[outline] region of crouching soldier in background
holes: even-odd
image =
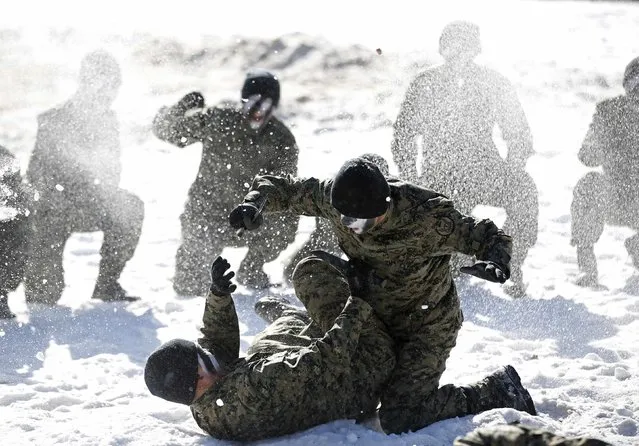
[[[513,424],[507,425],[499,425],[476,429],[463,437],[460,437],[455,440],[453,446],[613,446],[603,441],[592,438],[580,437],[575,437],[569,438],[546,431],[546,430]]]
[[[460,305],[450,266],[450,255],[457,252],[475,256],[477,261],[474,265],[462,268],[462,272],[501,284],[508,279],[511,241],[491,220],[478,220],[458,213],[450,200],[435,192],[397,179],[386,178],[375,164],[361,158],[346,161],[334,178],[321,181],[315,178],[302,179],[267,175],[257,176],[243,202],[230,213],[229,222],[233,228],[256,229],[262,222],[261,210],[267,213],[289,210],[301,215],[318,216],[327,220],[355,271],[366,271],[363,281],[367,290],[361,297],[371,305],[397,344],[397,366],[382,393],[379,415],[382,428],[388,433],[400,433],[418,429],[440,420],[472,414],[498,407],[509,407],[535,414],[534,404],[514,368],[508,366],[474,385],[461,387],[450,384],[439,387],[439,382],[463,321]],[[304,273],[306,280],[295,285],[296,294],[319,306],[332,306],[327,290],[334,283],[345,280],[343,271],[325,266],[334,262],[336,257],[320,252],[296,266],[295,275]],[[348,289],[343,289],[342,302],[348,295]]]
[[[67,103],[39,115],[36,142],[27,171],[27,177],[40,193],[33,214],[33,236],[25,283],[26,301],[54,304],[61,298],[64,287],[63,255],[65,244],[73,232],[102,231],[104,235],[98,276],[92,298],[107,301],[130,301],[138,299],[127,294],[118,281],[127,262],[132,258],[140,238],[144,215],[144,202],[135,195],[119,187],[121,171],[119,129],[117,118],[111,107],[121,84],[121,75],[119,65],[111,54],[103,51],[95,51],[85,56],[81,62],[78,91]]]
[[[14,318],[15,314],[10,311],[8,303],[8,294],[16,289],[23,280],[26,265],[29,230],[29,221],[33,196],[33,192],[26,184],[21,176],[19,164],[13,154],[0,145],[0,318]]]
[[[224,106],[205,108],[205,98],[198,92],[189,93],[173,106],[161,108],[153,121],[153,132],[160,139],[180,147],[185,147],[198,142],[202,143],[202,157],[197,175],[189,190],[184,211],[181,216],[182,240],[176,255],[173,288],[179,295],[207,295],[208,266],[207,261],[227,246],[248,246],[248,252],[238,268],[238,282],[253,288],[265,288],[272,284],[263,269],[263,264],[272,261],[294,240],[300,218],[287,212],[272,216],[258,234],[245,234],[240,240],[228,226],[227,215],[246,192],[246,180],[258,173],[283,174],[297,174],[299,152],[294,136],[283,122],[273,115],[280,102],[280,84],[278,78],[268,71],[257,69],[248,72],[242,89],[240,107]]]
[[[255,309],[270,325],[254,339],[244,358],[239,358],[240,338],[237,314],[231,294],[236,287],[230,283],[234,273],[228,272],[229,262],[218,256],[211,268],[211,283],[204,310],[202,336],[197,343],[179,339],[168,342],[151,354],[147,361],[144,374],[147,386],[152,394],[173,402],[189,405],[194,418],[198,425],[215,438],[238,441],[251,441],[288,434],[339,419],[358,419],[375,411],[383,387],[395,365],[393,342],[368,304],[358,297],[350,296],[348,282],[340,280],[327,284],[323,301],[311,301],[315,296],[302,293],[298,297],[307,306],[309,314],[297,307],[276,301],[258,302]],[[303,271],[308,267],[300,266],[295,271],[293,279],[296,288],[306,289],[309,278]],[[311,324],[309,313],[318,324]],[[325,263],[319,267],[333,268]]]
[[[576,283],[581,286],[598,286],[598,274],[597,263],[594,251],[594,245],[602,235],[605,224],[628,227],[639,232],[639,58],[635,58],[626,66],[623,83],[626,94],[598,103],[593,118],[578,155],[581,162],[589,167],[602,167],[603,172],[590,172],[580,179],[573,192],[573,201],[571,206],[572,224],[572,245],[576,246],[578,263],[580,274]],[[639,234],[635,234],[624,242],[635,268],[639,269]]]

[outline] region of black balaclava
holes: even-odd
[[[367,219],[378,217],[386,212],[390,203],[390,188],[384,176],[375,164],[362,158],[354,158],[345,162],[334,178],[331,193],[331,205],[343,215],[354,218]]]

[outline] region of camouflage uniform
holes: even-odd
[[[349,258],[363,261],[383,280],[379,286],[374,285],[364,298],[373,308],[397,343],[397,366],[381,399],[380,421],[386,432],[400,432],[418,429],[439,420],[474,413],[461,388],[449,385],[439,388],[439,381],[463,320],[456,289],[451,277],[450,254],[459,252],[507,266],[511,248],[511,240],[489,220],[477,221],[456,211],[449,200],[437,193],[396,179],[390,179],[391,207],[385,220],[362,235],[356,235],[340,223],[340,214],[330,203],[332,180],[300,179],[269,176],[257,176],[245,201],[250,202],[267,195],[266,213],[289,210],[301,215],[324,217],[333,228],[342,250]],[[315,295],[312,301],[323,302],[329,294],[323,288],[343,278],[336,270],[318,268],[305,284],[296,286],[298,296]]]
[[[221,252],[224,247],[233,245],[248,246],[249,250],[238,271],[238,280],[244,284],[260,287],[268,285],[268,277],[262,268],[263,264],[273,260],[295,239],[299,218],[289,213],[273,216],[256,233],[245,233],[240,240],[228,225],[227,216],[246,191],[246,178],[252,178],[257,172],[277,174],[297,172],[298,150],[294,136],[281,121],[273,116],[259,133],[251,129],[239,109],[227,106],[210,108],[187,113],[177,105],[160,109],[153,123],[153,132],[159,138],[181,148],[200,141],[203,145],[202,157],[197,176],[190,188],[184,211],[180,217],[182,228],[182,243],[177,252],[174,288],[178,294],[206,295],[209,278],[208,260]]]
[[[0,145],[0,318],[15,316],[8,310],[8,293],[16,290],[24,276],[27,258],[27,250],[29,235],[29,218],[32,202],[33,192],[27,185],[23,183],[18,164],[13,154]]]
[[[581,162],[589,167],[603,167],[603,173],[590,172],[580,179],[573,192],[573,201],[571,206],[572,224],[572,244],[577,246],[580,270],[586,274],[590,280],[596,282],[597,267],[593,246],[601,237],[605,224],[624,226],[639,230],[638,215],[639,217],[639,145],[639,101],[635,98],[627,96],[621,96],[600,102],[597,106],[590,126],[578,155]],[[635,234],[626,240],[625,245],[636,268],[639,268],[639,235]]]
[[[25,294],[28,302],[56,303],[60,298],[64,288],[63,254],[65,243],[73,232],[104,231],[104,240],[100,251],[101,257],[97,286],[102,283],[112,283],[118,279],[128,260],[132,258],[140,237],[144,215],[144,204],[140,198],[118,187],[121,173],[119,127],[115,113],[109,109],[102,112],[87,109],[78,105],[71,100],[61,106],[48,111],[38,117],[38,130],[36,142],[26,175],[39,193],[33,217],[33,237],[31,243],[31,253],[25,283]]]
[[[454,442],[454,446],[611,446],[610,444],[600,440],[582,437],[568,438],[539,429],[518,425],[499,425],[495,426],[476,429],[463,437],[457,438]]]
[[[531,133],[523,110],[510,82],[494,71],[470,62],[459,77],[450,73],[447,65],[431,68],[419,75],[410,85],[394,126],[394,140],[391,147],[394,160],[398,166],[401,178],[418,182],[449,197],[463,213],[470,214],[476,205],[486,205],[504,208],[508,215],[503,228],[506,233],[513,235],[513,257],[511,263],[511,280],[517,284],[521,283],[521,267],[529,249],[536,243],[538,226],[538,192],[532,177],[524,170],[525,162],[533,153]],[[506,161],[501,157],[493,140],[493,129],[497,123],[508,148]],[[422,136],[423,158],[420,178],[417,172],[418,136]]]
[[[216,383],[191,405],[191,411],[198,425],[215,438],[239,441],[252,441],[275,436],[285,435],[338,419],[354,419],[376,407],[379,399],[379,392],[395,365],[393,342],[373,315],[371,307],[359,298],[351,298],[336,311],[311,308],[325,332],[316,337],[308,336],[313,330],[308,315],[304,311],[288,310],[262,333],[257,335],[245,358],[238,358],[240,343],[238,321],[231,295],[220,296],[210,293],[207,298],[203,320],[202,337],[198,341],[201,346],[214,354],[224,372]],[[348,287],[346,282],[331,285],[332,289]],[[331,321],[321,318],[335,316]]]

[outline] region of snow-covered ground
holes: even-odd
[[[300,174],[329,175],[348,157],[371,151],[390,157],[391,126],[409,81],[424,66],[438,62],[437,39],[443,25],[453,19],[472,19],[483,28],[484,52],[478,60],[501,71],[515,83],[533,128],[537,153],[527,165],[540,190],[539,238],[524,267],[530,299],[512,301],[495,285],[471,281],[460,288],[466,320],[441,383],[472,383],[506,362],[515,365],[541,413],[536,418],[511,410],[496,410],[474,416],[440,422],[414,433],[388,436],[349,421],[336,422],[263,444],[451,445],[453,438],[479,426],[517,420],[566,434],[596,436],[618,445],[639,445],[639,282],[622,243],[631,230],[607,227],[597,249],[601,280],[610,290],[597,292],[572,285],[577,272],[575,250],[569,245],[571,193],[577,179],[586,172],[575,157],[597,101],[621,93],[621,75],[627,62],[639,53],[639,6],[629,3],[477,1],[429,3],[403,1],[235,2],[235,6],[221,6],[212,1],[170,2],[42,2],[23,0],[0,13],[0,143],[16,153],[25,168],[35,139],[36,114],[65,100],[73,92],[80,56],[98,46],[112,51],[123,64],[124,84],[115,106],[122,123],[124,186],[142,196],[147,207],[141,243],[121,278],[124,286],[143,300],[129,304],[96,303],[89,300],[99,261],[100,233],[75,234],[66,247],[67,287],[58,308],[27,308],[21,288],[9,298],[18,320],[0,322],[0,442],[4,444],[153,445],[219,444],[199,430],[187,408],[150,396],[142,378],[144,360],[160,343],[175,337],[196,339],[204,300],[175,296],[170,281],[180,235],[178,217],[199,162],[200,146],[177,149],[152,137],[149,125],[158,108],[193,90],[203,91],[209,104],[238,97],[245,69],[254,65],[269,68],[280,74],[283,92],[280,114],[293,129],[301,149]],[[251,311],[256,297],[240,289],[236,296],[242,324],[243,350],[264,325]],[[288,251],[267,267],[269,273],[278,276]],[[235,266],[245,251],[232,247],[224,252]],[[307,236],[314,223],[302,219],[297,245]],[[501,222],[504,213],[488,208],[477,210]]]

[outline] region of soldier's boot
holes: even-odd
[[[579,286],[588,287],[596,287],[598,284],[598,276],[597,263],[593,245],[589,245],[587,246],[577,246],[577,260],[580,273],[577,278],[575,283]]]
[[[639,269],[639,234],[635,234],[635,235],[627,239],[624,244],[631,258],[633,264],[638,271]]]
[[[517,410],[526,412],[532,415],[536,415],[537,413],[534,403],[528,391],[523,387],[519,376],[515,369],[511,366],[507,365],[478,383],[467,387],[462,387],[468,403],[468,414],[474,414],[479,413],[487,410],[499,408],[512,408]]]
[[[0,293],[0,319],[8,319],[15,318],[16,316],[10,309],[8,303],[8,298],[6,294],[2,293]]]
[[[116,280],[99,279],[96,283],[92,297],[92,299],[96,299],[108,302],[116,302],[120,301],[131,302],[139,300],[141,298],[134,296],[130,296],[121,286]]]
[[[255,313],[268,323],[272,323],[283,315],[286,311],[294,311],[306,316],[305,310],[290,303],[289,299],[279,296],[264,296],[255,303],[254,307]]]

